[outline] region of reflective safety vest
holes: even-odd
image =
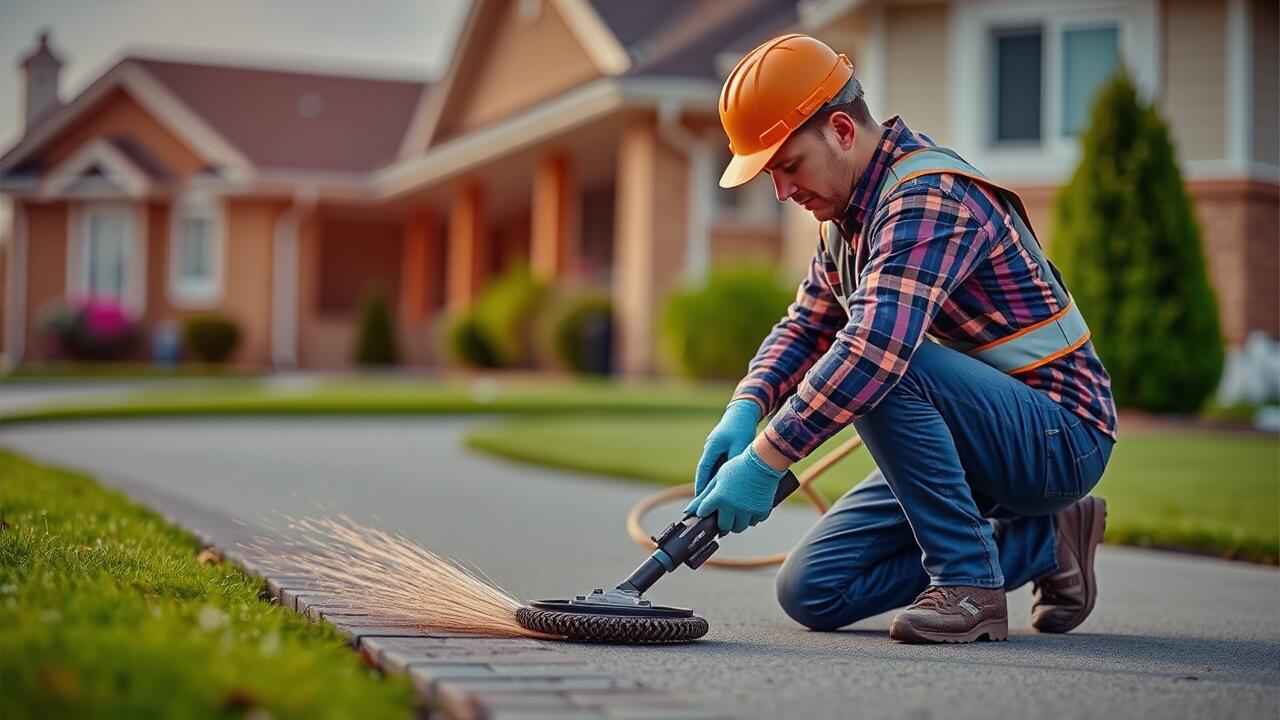
[[[1009,189],[995,183],[950,150],[932,147],[919,149],[903,155],[889,169],[879,191],[879,202],[883,203],[894,189],[903,182],[925,175],[946,173],[966,177],[987,187],[1002,201],[1011,218],[1019,240],[1041,269],[1041,276],[1049,285],[1062,309],[1047,319],[1020,329],[1014,333],[983,345],[929,336],[931,340],[970,355],[1008,374],[1016,374],[1033,370],[1075,350],[1089,340],[1090,332],[1083,316],[1066,289],[1059,272],[1048,259],[1030,227],[1025,207],[1019,197]],[[820,233],[824,247],[837,266],[840,286],[836,295],[845,312],[849,312],[848,299],[857,287],[853,249],[832,220],[821,223]],[[831,239],[839,240],[843,248],[833,249]]]

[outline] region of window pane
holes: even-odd
[[[1041,136],[1041,63],[1042,31],[1037,29],[1012,32],[999,32],[995,38],[995,141],[1038,141]]]
[[[210,269],[209,219],[201,217],[184,218],[183,225],[183,240],[181,244],[182,256],[180,265],[183,278],[190,280],[202,280],[208,277]]]
[[[1066,31],[1063,37],[1063,73],[1062,121],[1063,135],[1077,135],[1087,124],[1093,97],[1098,88],[1118,69],[1118,28],[1114,26]]]
[[[87,289],[90,295],[102,297],[119,297],[123,295],[125,279],[124,235],[126,231],[124,218],[120,213],[107,211],[88,212]]]

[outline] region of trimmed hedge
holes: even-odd
[[[562,297],[549,306],[541,323],[541,338],[542,354],[548,356],[556,365],[579,374],[606,374],[610,371],[611,342],[613,329],[612,300],[605,291],[585,291]]]
[[[511,368],[532,367],[535,363],[535,327],[538,314],[548,294],[548,284],[533,277],[527,265],[519,264],[512,267],[483,290],[471,310],[456,316],[449,322],[445,335],[449,355],[465,366],[488,368],[496,367]]]
[[[1095,348],[1110,374],[1117,405],[1151,411],[1191,413],[1197,411],[1214,390],[1223,369],[1224,351],[1215,297],[1208,280],[1199,230],[1181,176],[1168,130],[1153,105],[1140,99],[1130,78],[1122,72],[1100,90],[1094,102],[1090,124],[1082,140],[1082,159],[1069,184],[1060,192],[1055,207],[1052,255],[1092,329]]]
[[[660,338],[664,355],[680,374],[697,379],[740,379],[745,372],[746,366],[774,325],[785,312],[793,297],[793,291],[782,285],[770,269],[745,266],[730,266],[713,271],[703,288],[673,292],[666,301],[662,313]]]
[[[445,331],[445,343],[450,357],[457,363],[463,366],[477,368],[494,368],[499,367],[497,351],[489,342],[474,312],[466,312],[450,318],[447,323]]]
[[[234,320],[228,317],[215,315],[192,316],[183,321],[183,344],[186,350],[198,360],[210,363],[221,363],[226,361],[234,351],[241,336],[240,326]]]

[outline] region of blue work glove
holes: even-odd
[[[731,459],[744,451],[754,439],[761,414],[758,403],[747,399],[739,399],[728,404],[720,421],[712,430],[705,441],[703,451],[695,473],[695,498],[703,493],[711,482],[716,464],[723,455]]]
[[[718,527],[722,533],[732,532],[737,533],[766,519],[771,512],[775,493],[786,470],[776,470],[763,461],[750,444],[745,451],[725,463],[716,474],[707,491],[694,499],[690,507],[693,513],[702,517],[718,512]]]

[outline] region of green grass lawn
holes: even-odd
[[[364,666],[336,632],[261,599],[264,588],[227,564],[198,564],[196,539],[84,476],[34,464],[0,450],[0,675],[0,717],[11,718],[234,718],[253,716],[281,718],[407,718],[413,715],[414,695],[403,678],[384,678]]]
[[[1272,437],[1185,431],[1124,435],[1114,450],[1107,472],[1094,492],[1108,499],[1109,511],[1108,542],[1178,548],[1274,563],[1280,550],[1280,444]],[[718,414],[608,418],[585,416],[513,419],[475,430],[467,439],[470,447],[524,461],[664,484],[690,482],[706,435],[718,418]],[[827,472],[817,483],[826,496],[834,499],[865,477],[875,465],[864,448]],[[797,466],[797,475],[849,435],[847,430]]]
[[[197,388],[165,388],[141,391],[123,398],[76,402],[13,412],[0,417],[0,424],[72,419],[113,419],[142,416],[289,414],[349,414],[556,413],[589,411],[602,413],[695,412],[700,414],[722,408],[729,394],[729,386],[675,381],[622,382],[547,378],[543,380],[482,378],[471,381],[443,381],[394,378],[359,378],[307,384],[292,388],[248,379],[224,380],[206,383]]]
[[[0,384],[21,384],[71,382],[82,383],[99,381],[136,380],[162,380],[178,378],[209,378],[252,377],[262,372],[242,369],[232,365],[188,362],[168,367],[139,362],[60,362],[56,363],[29,363],[0,374]]]

